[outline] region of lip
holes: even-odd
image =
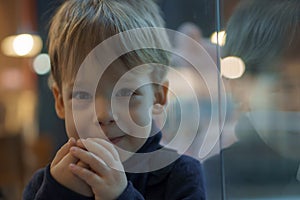
[[[124,137],[125,136],[121,136],[117,137],[109,138],[110,142],[113,142],[111,143],[116,144],[121,141]]]

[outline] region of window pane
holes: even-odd
[[[233,115],[228,121],[235,125],[231,131],[224,129],[221,139],[222,150],[219,155],[209,158],[205,162],[205,166],[209,199],[220,199],[222,195],[224,199],[300,199],[300,175],[299,171],[300,149],[300,91],[300,84],[299,80],[300,70],[299,49],[300,51],[299,26],[300,1],[294,0],[287,1],[273,0],[243,0],[238,6],[230,5],[231,1],[224,1],[222,7],[223,14],[222,19],[226,32],[226,44],[221,50],[222,59],[221,64],[222,78],[228,88],[227,96],[231,98],[234,103]],[[245,70],[242,76],[227,76],[228,73],[237,73],[243,71],[243,65],[228,61],[228,56],[234,56],[244,60]],[[229,8],[234,8],[229,15]],[[228,140],[233,143],[228,145]]]

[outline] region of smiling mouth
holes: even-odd
[[[120,137],[109,138],[110,142],[113,142],[111,143],[116,144],[121,141],[124,136],[118,136]]]

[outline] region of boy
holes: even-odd
[[[300,32],[300,1],[296,0],[246,0],[241,3],[228,22],[226,43],[223,50],[224,57],[229,56],[237,56],[243,59],[247,69],[241,79],[230,81],[238,86],[232,90],[242,107],[238,107],[242,113],[235,128],[235,135],[239,140],[231,146],[222,150],[221,155],[210,158],[203,163],[207,177],[207,193],[209,199],[221,199],[221,197],[228,199],[300,199],[300,170],[299,166],[300,158],[300,150],[299,145],[300,137],[299,114],[300,106],[299,89],[300,62],[299,58],[300,42],[299,36]],[[249,81],[246,88],[241,83]]]
[[[159,15],[158,7],[151,0],[69,0],[62,5],[54,17],[49,32],[49,53],[51,58],[53,83],[52,89],[55,100],[55,106],[58,116],[64,120],[69,140],[58,152],[50,165],[36,173],[24,191],[24,199],[191,199],[204,199],[204,188],[200,163],[190,157],[182,156],[170,165],[158,170],[141,173],[134,173],[124,172],[123,167],[133,158],[121,152],[126,152],[150,153],[162,148],[159,144],[161,134],[152,123],[152,108],[159,110],[167,103],[168,82],[165,78],[166,70],[158,64],[168,65],[168,56],[166,52],[156,49],[141,49],[128,52],[113,61],[106,70],[97,57],[103,55],[110,51],[114,53],[119,50],[108,47],[101,49],[94,49],[97,45],[114,35],[132,29],[147,27],[163,27],[163,22]],[[160,43],[168,40],[166,35],[153,35],[146,33],[137,39],[143,44],[154,41]],[[161,159],[177,156],[175,152],[166,149]],[[135,165],[147,169],[151,163],[145,164],[142,159]],[[126,48],[125,39],[121,37],[118,44],[120,49]],[[148,63],[152,66],[137,70],[132,67]],[[91,86],[99,79],[99,82],[95,88]],[[98,70],[104,73],[98,78]],[[122,78],[126,80],[116,87]],[[132,127],[133,122],[136,126]]]

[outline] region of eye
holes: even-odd
[[[92,99],[92,95],[90,93],[83,91],[76,91],[72,93],[72,97],[73,99],[82,100],[90,100]]]
[[[137,95],[137,94],[134,90],[127,88],[122,88],[124,89],[120,89],[116,94],[117,97],[129,97],[133,95]]]

